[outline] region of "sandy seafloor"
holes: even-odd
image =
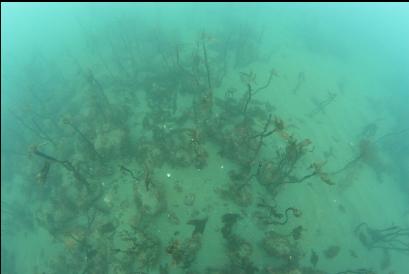
[[[207,267],[222,267],[228,261],[221,231],[221,216],[227,213],[240,213],[242,217],[235,228],[238,234],[253,244],[252,262],[261,267],[267,265],[272,259],[261,249],[261,242],[265,231],[272,230],[286,234],[299,224],[305,228],[302,238],[298,242],[305,255],[300,262],[300,266],[310,266],[310,253],[313,248],[320,257],[316,267],[326,273],[335,273],[348,269],[368,268],[377,273],[407,274],[409,263],[407,254],[390,251],[390,264],[386,269],[380,270],[383,253],[380,249],[367,250],[353,233],[354,228],[361,222],[365,222],[376,228],[384,228],[394,225],[409,227],[409,202],[408,187],[404,188],[393,168],[394,161],[380,143],[378,153],[383,162],[380,179],[374,167],[362,162],[345,172],[333,177],[334,186],[327,185],[314,178],[302,184],[285,185],[276,196],[276,202],[281,210],[291,206],[302,210],[302,218],[290,218],[286,226],[271,225],[263,229],[259,228],[253,215],[258,197],[270,197],[264,187],[255,181],[250,185],[254,201],[250,207],[240,207],[230,200],[221,198],[220,192],[229,180],[228,172],[236,165],[221,156],[217,145],[208,142],[204,145],[209,154],[207,165],[201,169],[193,167],[173,168],[166,164],[154,170],[155,178],[166,196],[167,209],[149,225],[149,230],[161,239],[160,265],[168,264],[170,273],[186,273],[177,265],[173,264],[165,249],[176,231],[182,240],[190,235],[193,227],[185,223],[190,219],[208,215],[208,222],[202,238],[202,246],[191,268],[205,273]],[[256,95],[253,99],[271,103],[274,108],[273,113],[292,126],[287,130],[302,138],[309,138],[315,147],[314,151],[301,160],[301,165],[308,166],[312,159],[325,160],[325,152],[333,149],[325,168],[334,172],[356,156],[361,131],[367,125],[379,120],[377,137],[395,130],[402,119],[389,111],[391,92],[383,81],[384,71],[388,60],[377,60],[372,52],[346,50],[345,56],[330,52],[314,52],[292,33],[286,30],[261,46],[269,54],[268,58],[254,61],[244,67],[229,70],[220,87],[215,88],[213,96],[223,98],[225,89],[236,87],[240,95],[246,89],[240,81],[239,72],[252,71],[257,74],[257,79],[261,84],[272,67],[277,71],[278,76],[274,77],[270,86]],[[12,251],[17,269],[15,273],[28,274],[48,273],[50,262],[65,252],[63,243],[52,238],[44,228],[36,225],[33,231],[20,229],[13,235],[2,234],[2,248]],[[138,170],[139,164],[131,157],[111,161],[112,173],[99,180],[104,189],[103,203],[110,209],[109,213],[118,225],[117,231],[128,228],[137,210],[133,197],[135,181],[115,167],[122,165]],[[27,157],[9,156],[2,152],[2,167],[18,166],[2,183],[2,203],[18,200],[35,211],[40,208],[42,201],[35,198],[28,200],[22,192],[30,182],[33,171]],[[82,64],[88,64],[103,85],[107,82],[106,94],[113,104],[122,102],[114,86],[108,83],[106,70],[84,54],[80,58]],[[143,115],[147,110],[144,90],[135,90],[138,103],[135,107],[131,131],[135,139],[143,129],[141,125]],[[338,96],[325,110],[310,118],[306,115],[315,108],[311,98],[323,99],[329,90]],[[265,139],[260,158],[273,156],[277,138]],[[340,253],[334,258],[325,258],[323,251],[333,245],[340,246]],[[296,93],[292,93],[299,72],[305,72],[305,81]],[[81,100],[82,93],[78,89],[67,104],[78,104]],[[195,198],[193,206],[184,204],[185,196],[194,194]],[[178,97],[178,105],[189,104],[190,100],[183,95]],[[172,213],[180,220],[179,224],[172,223],[168,217]],[[154,267],[146,273],[158,273],[158,268]],[[404,142],[405,138],[400,135],[396,142]],[[59,66],[64,69],[63,61]],[[3,165],[8,160],[10,165]]]

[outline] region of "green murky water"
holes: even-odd
[[[409,72],[409,6],[405,4],[134,4],[1,4],[1,273],[39,274],[214,273],[259,273],[263,274],[306,273],[407,273],[409,250],[409,124],[408,120]]]

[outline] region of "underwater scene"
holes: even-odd
[[[409,3],[43,3],[1,3],[1,274],[296,274],[409,274]]]

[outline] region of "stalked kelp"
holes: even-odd
[[[251,71],[248,73],[241,72],[241,73],[240,77],[243,84],[246,85],[247,90],[244,95],[242,100],[243,102],[242,111],[245,115],[246,113],[253,96],[255,95],[262,90],[267,89],[270,84],[273,77],[274,76],[278,76],[276,72],[273,68],[270,72],[267,82],[262,86],[255,89],[254,90],[254,86],[256,83],[256,74]]]
[[[62,122],[66,125],[70,126],[82,139],[88,146],[93,153],[101,160],[102,160],[102,156],[97,152],[94,146],[93,142],[90,141],[88,137],[87,138],[83,132],[75,125],[73,123],[70,118],[66,117],[65,116],[62,120]]]
[[[16,183],[20,181],[31,211],[7,203],[5,207],[6,220],[16,216],[29,225],[41,227],[56,244],[55,256],[44,272],[73,274],[166,273],[288,274],[292,273],[321,274],[319,255],[328,263],[338,263],[337,252],[345,247],[311,250],[312,234],[324,235],[311,227],[325,214],[323,204],[315,204],[309,199],[329,196],[325,185],[315,185],[318,180],[333,186],[333,176],[362,162],[374,167],[381,162],[373,137],[376,131],[373,124],[363,131],[362,140],[351,161],[337,172],[328,173],[327,169],[339,156],[336,144],[326,144],[321,136],[321,127],[311,124],[315,115],[329,110],[338,95],[331,92],[316,101],[316,106],[304,121],[300,116],[305,110],[303,100],[295,111],[288,100],[299,94],[301,99],[306,83],[306,75],[299,66],[291,70],[300,73],[290,78],[291,62],[288,50],[282,53],[277,41],[266,39],[265,34],[278,26],[268,25],[258,28],[238,22],[215,28],[210,23],[201,31],[173,29],[157,20],[154,26],[145,23],[143,19],[122,14],[115,22],[107,22],[101,26],[90,26],[78,20],[86,51],[71,48],[56,61],[47,54],[37,57],[28,66],[22,89],[29,88],[28,94],[35,102],[13,107],[12,117],[18,126],[7,127],[16,137],[15,152],[22,150],[31,143],[47,142],[48,147],[32,146],[30,158],[19,155],[22,160],[12,168]],[[388,233],[397,232],[390,229],[376,233],[360,231],[360,239],[373,248],[380,246],[378,240],[394,243],[396,239]],[[317,155],[330,147],[335,148],[324,154],[326,160],[321,162]],[[351,207],[342,201],[348,210],[338,207],[345,217]],[[317,213],[317,219],[309,220],[309,215]],[[9,222],[12,228],[24,224]],[[307,254],[310,260],[302,260]],[[317,131],[320,136],[312,138]]]
[[[305,79],[305,73],[303,72],[299,72],[299,75],[298,73],[296,84],[292,91],[293,94],[297,94],[297,93],[302,86],[304,85]]]
[[[397,226],[393,226],[382,229],[376,229],[371,227],[366,223],[361,223],[355,228],[354,233],[358,238],[363,245],[370,250],[373,249],[377,249],[390,250],[407,254],[409,251],[409,228],[401,227]]]
[[[90,184],[87,180],[80,172],[70,161],[66,160],[60,160],[46,154],[38,150],[38,147],[39,146],[35,145],[31,147],[30,152],[31,153],[52,162],[59,164],[64,167],[67,171],[71,172],[77,181],[88,189],[90,188]]]
[[[263,225],[267,225],[271,224],[276,225],[286,225],[289,219],[289,214],[290,214],[296,218],[298,218],[302,216],[302,212],[298,209],[293,207],[289,207],[285,209],[283,213],[279,212],[276,205],[269,205],[263,198],[258,204],[257,202],[257,207],[263,210],[264,211],[258,211],[256,212],[256,216],[259,222]]]
[[[277,153],[276,159],[263,162],[260,172],[258,174],[257,178],[260,183],[268,188],[273,194],[277,192],[279,187],[285,184],[295,184],[304,182],[306,180],[316,176],[320,178],[325,184],[333,185],[333,183],[326,172],[322,170],[323,163],[314,163],[309,166],[312,172],[300,177],[295,175],[297,165],[305,154],[310,151],[309,148],[312,143],[308,138],[300,142],[293,137],[289,137],[286,143],[287,143],[285,149],[277,150],[276,155]]]

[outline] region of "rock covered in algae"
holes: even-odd
[[[161,245],[160,241],[157,237],[152,234],[147,233],[140,231],[122,231],[115,236],[114,243],[115,243],[114,248],[120,261],[126,262],[139,268],[148,268],[153,267],[159,263],[160,256],[161,252]]]
[[[286,261],[290,260],[295,260],[298,255],[298,251],[295,244],[291,243],[288,237],[279,234],[272,231],[269,231],[265,236],[262,241],[262,246],[266,253],[273,257],[277,257]]]
[[[234,243],[230,243],[230,249],[229,256],[233,264],[238,264],[244,260],[248,260],[253,253],[253,248],[250,242],[238,237],[235,237],[233,241],[234,241]]]

